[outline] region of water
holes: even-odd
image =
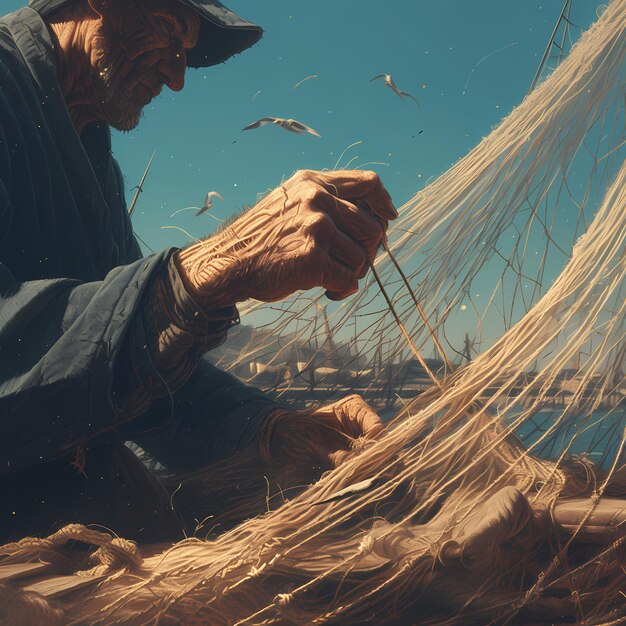
[[[611,409],[613,410],[598,411],[588,415],[581,415],[576,418],[562,419],[560,411],[543,411],[536,414],[517,429],[516,433],[527,447],[538,445],[532,452],[543,458],[555,460],[569,447],[568,455],[588,454],[591,460],[606,470],[614,462],[626,424],[626,415],[624,409]],[[537,443],[550,429],[554,429],[553,433],[549,434],[544,441]],[[555,423],[560,419],[565,423],[555,427]]]
[[[549,410],[538,412],[514,432],[528,448],[537,445],[532,450],[533,454],[545,459],[557,460],[569,445],[568,455],[586,455],[603,469],[609,469],[614,462],[619,448],[621,437],[626,427],[626,410],[622,408],[594,412],[590,415],[581,415],[576,418],[563,419],[560,411]],[[396,406],[379,412],[381,418],[385,423],[397,414],[399,408]],[[538,442],[550,429],[554,429],[543,441]],[[509,423],[515,419],[515,414],[510,414]],[[554,426],[560,419],[564,424]]]

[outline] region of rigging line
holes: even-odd
[[[545,66],[546,61],[562,20],[565,19],[565,12],[572,0],[565,0],[565,3],[553,31],[545,50],[536,73],[534,77],[529,91],[533,91]]]
[[[134,232],[135,236],[153,253],[156,253],[154,249],[148,244],[145,241],[138,233]]]
[[[143,186],[151,166],[157,150],[155,149],[152,154],[145,171],[139,184],[137,187],[137,190],[132,202],[128,210],[129,216],[132,217],[134,211],[140,194],[143,192]]]
[[[580,29],[580,26],[577,25],[572,22],[568,19],[569,18],[564,16],[563,18],[569,25]]]
[[[372,262],[368,260],[369,266],[382,294],[385,299],[390,310],[395,320],[397,325],[412,351],[426,372],[438,388],[443,392],[443,387],[441,383],[432,372],[415,346],[404,326],[397,314],[390,298],[386,291]]]
[[[383,240],[382,245],[383,248],[386,252],[399,273],[423,321],[427,328],[436,347],[448,368],[452,371],[454,369],[428,320],[426,315],[422,307],[418,301],[414,292],[404,272],[391,251],[386,241]]]
[[[555,240],[551,234],[552,227],[552,223],[549,230],[545,221],[539,216],[536,210],[536,207],[531,204],[528,197],[526,197],[526,201],[529,206],[532,213],[538,221],[544,231],[544,233],[550,242],[562,253],[568,258],[570,257],[570,253],[564,250]]]
[[[560,48],[560,53],[559,57],[557,61],[557,68],[562,61],[564,56],[565,42],[567,37],[569,33],[569,28],[570,24],[569,19],[571,12],[572,2],[570,2],[567,13],[565,26],[563,30],[563,34]],[[571,42],[571,36],[570,39]]]

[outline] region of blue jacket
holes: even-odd
[[[35,10],[26,7],[0,20],[0,476],[68,454],[76,445],[97,445],[101,441],[132,439],[174,471],[191,470],[231,454],[251,441],[264,417],[276,406],[271,399],[202,360],[185,385],[171,397],[146,349],[140,312],[143,295],[152,276],[165,265],[173,249],[143,259],[128,216],[120,167],[111,154],[110,128],[104,124],[92,124],[78,137],[71,120],[57,80],[54,49],[47,27]],[[132,421],[115,409],[115,385],[121,354],[147,382],[154,400],[145,414]]]

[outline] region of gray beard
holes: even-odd
[[[137,127],[143,114],[143,107],[139,107],[126,97],[122,95],[110,94],[110,97],[103,102],[104,110],[108,123],[116,130],[125,132],[133,130]]]
[[[135,129],[138,125],[143,113],[144,105],[140,105],[133,101],[132,97],[125,93],[120,89],[116,87],[109,70],[105,68],[100,75],[98,88],[99,98],[101,105],[101,110],[108,124],[116,130],[126,132]]]

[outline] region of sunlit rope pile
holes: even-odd
[[[622,429],[612,433],[618,448],[606,470],[600,471],[586,458],[567,454],[616,386],[623,385],[623,363],[626,350],[626,166],[623,162],[626,0],[613,0],[595,25],[583,35],[563,64],[466,157],[404,206],[390,243],[429,319],[440,319],[464,294],[520,216],[525,225],[505,257],[505,270],[514,273],[513,293],[523,272],[524,232],[539,220],[548,240],[552,237],[550,214],[540,209],[554,185],[564,190],[570,168],[589,136],[610,137],[590,152],[594,184],[604,188],[604,197],[557,280],[546,290],[541,288],[523,304],[530,309],[515,323],[507,323],[508,330],[482,354],[410,403],[394,420],[383,437],[300,494],[282,504],[261,495],[262,513],[209,540],[189,539],[144,562],[135,572],[105,581],[96,589],[67,601],[65,623],[104,624],[222,624],[513,624],[570,614],[581,624],[621,623],[626,617],[623,539],[580,553],[557,535],[550,514],[557,497],[587,496],[586,520],[606,496],[626,497]],[[584,346],[587,354],[567,401],[549,426],[527,450],[513,434],[520,425],[532,419],[561,371]],[[372,316],[367,340],[373,345],[385,338],[385,358],[405,358],[410,353],[389,312]],[[296,299],[287,305],[273,328],[294,340],[314,331],[314,326],[293,330],[308,310],[315,317],[315,303]],[[395,298],[397,311],[419,347],[428,340],[428,329],[407,295]],[[333,325],[349,324],[354,313],[378,306],[374,283],[362,295],[333,314]],[[564,426],[569,428],[568,445],[556,461],[541,460],[532,452]],[[372,489],[343,500],[318,504],[338,490],[366,479],[375,479]],[[389,290],[401,285],[389,260],[382,257],[377,268]],[[259,480],[266,471],[268,493],[278,480],[270,468],[258,466]],[[532,380],[519,384],[524,371],[537,370]],[[585,226],[580,206],[573,217]],[[488,532],[480,532],[484,521],[493,520]],[[216,485],[206,478],[207,494]]]

